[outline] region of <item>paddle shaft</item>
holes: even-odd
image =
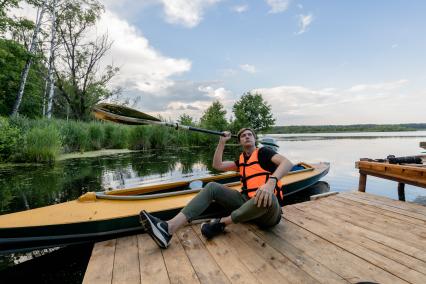
[[[113,121],[122,123],[141,124],[148,124],[164,126],[175,128],[176,130],[181,129],[198,132],[216,135],[223,136],[225,136],[224,132],[217,131],[199,128],[194,127],[190,126],[182,125],[176,122],[167,122],[150,120],[131,117],[118,115],[119,114],[114,114],[106,111],[102,109],[96,108],[96,111],[113,117],[116,120],[111,120]],[[236,135],[232,135],[233,139],[238,137]],[[100,119],[104,119],[108,120],[106,115],[106,117]]]

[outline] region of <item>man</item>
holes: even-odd
[[[173,218],[166,222],[155,217],[143,210],[140,214],[142,224],[145,229],[161,248],[167,248],[173,235],[179,228],[188,223],[201,214],[212,202],[216,202],[233,212],[228,216],[216,219],[208,223],[203,223],[201,227],[202,234],[209,239],[224,232],[224,227],[230,224],[251,221],[264,228],[275,226],[281,219],[281,207],[282,195],[280,179],[291,170],[293,164],[283,156],[268,148],[256,148],[256,134],[251,128],[243,128],[237,133],[238,140],[244,150],[237,161],[223,161],[222,157],[226,142],[232,137],[229,131],[219,140],[213,159],[213,167],[218,170],[225,171],[239,170],[242,178],[243,188],[241,193],[218,183],[211,182],[192,199],[185,208]]]

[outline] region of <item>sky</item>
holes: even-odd
[[[232,116],[232,106],[246,92],[260,93],[271,108],[277,125],[304,125],[426,122],[426,15],[426,1],[366,0],[353,1],[327,0],[318,1],[270,0],[233,1],[229,0],[100,0],[105,6],[105,11],[96,27],[97,35],[107,33],[113,44],[102,64],[113,64],[121,69],[111,83],[111,87],[122,87],[122,98],[128,98],[135,102],[135,109],[176,121],[183,113],[198,119],[214,100],[219,100],[225,107],[228,118]]]

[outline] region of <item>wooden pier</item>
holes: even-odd
[[[381,178],[398,182],[398,195],[400,201],[405,201],[405,184],[409,184],[415,186],[426,188],[426,169],[425,164],[419,165],[406,165],[392,164],[380,162],[364,161],[360,161],[355,163],[355,167],[359,169],[360,176],[359,179],[359,186],[358,190],[361,192],[366,192],[367,175],[369,175]]]
[[[283,207],[283,221],[273,229],[268,231],[263,231],[252,225],[232,225],[227,227],[227,233],[207,242],[200,234],[199,224],[185,227],[177,233],[168,249],[162,250],[145,234],[106,241],[95,245],[84,279],[84,283],[334,283],[353,283],[364,282],[387,283],[426,283],[426,207],[360,192],[346,192],[308,202]]]

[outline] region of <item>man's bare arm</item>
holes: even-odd
[[[213,162],[212,166],[217,170],[224,171],[229,171],[233,170],[236,171],[237,169],[235,162],[231,161],[223,161],[223,153],[226,142],[231,138],[231,133],[229,132],[224,132],[226,136],[221,136],[213,157]]]

